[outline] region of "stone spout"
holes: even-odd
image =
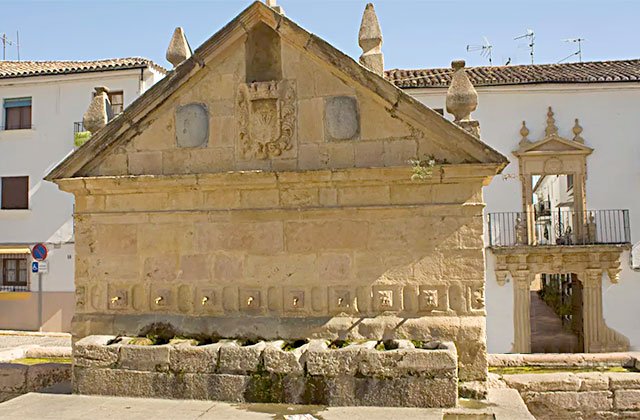
[[[382,76],[384,71],[384,60],[382,50],[383,37],[377,16],[374,7],[372,3],[368,3],[364,11],[358,36],[359,44],[363,51],[359,60],[361,65]]]
[[[110,118],[110,113],[111,111],[109,99],[107,94],[108,90],[106,87],[95,87],[95,94],[88,108],[83,117],[83,124],[85,129],[93,134],[107,124]]]
[[[185,35],[182,27],[177,27],[174,31],[173,35],[169,44],[166,54],[166,59],[175,67],[176,67],[185,60],[192,56],[192,52]]]

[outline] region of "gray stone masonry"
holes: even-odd
[[[432,407],[452,407],[456,405],[458,380],[456,348],[452,343],[442,343],[434,349],[417,349],[411,342],[403,340],[387,343],[387,350],[381,348],[382,344],[374,341],[330,345],[326,340],[313,340],[292,345],[283,341],[249,343],[233,340],[224,340],[213,344],[196,346],[186,341],[164,345],[132,345],[127,337],[114,342],[112,336],[89,336],[77,342],[74,348],[73,388],[76,393],[85,394],[180,399],[200,399],[239,402],[337,405]]]
[[[503,375],[502,379],[511,388],[515,389],[519,392],[533,415],[538,419],[561,419],[568,418],[572,419],[629,418],[640,418],[640,373],[631,372],[609,373],[590,372],[582,373],[542,373]]]
[[[71,365],[59,363],[46,363],[30,365],[15,363],[0,363],[0,402],[28,392],[39,391],[51,386],[61,383],[70,381],[71,377]]]

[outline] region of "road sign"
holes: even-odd
[[[34,245],[31,253],[33,258],[37,261],[43,261],[47,258],[48,252],[47,248],[44,244],[40,243],[39,243],[35,245]]]
[[[48,262],[46,261],[42,261],[38,263],[38,273],[42,273],[44,274],[48,273]]]
[[[39,269],[39,262],[35,261],[33,261],[31,265],[32,269],[32,273],[38,273]]]

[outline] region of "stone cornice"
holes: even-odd
[[[348,186],[403,185],[470,183],[481,183],[486,186],[499,169],[493,164],[469,164],[465,165],[442,165],[433,168],[433,176],[424,180],[411,181],[411,167],[359,168],[281,172],[255,171],[239,171],[209,174],[113,176],[68,178],[54,180],[62,190],[80,195],[92,194],[125,193],[184,190],[188,189],[211,190],[222,188],[253,189],[304,186]]]

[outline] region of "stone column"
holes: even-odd
[[[531,335],[530,312],[530,284],[532,277],[529,271],[519,272],[513,275],[514,301],[514,342],[513,351],[516,353],[531,353]]]
[[[588,270],[582,275],[583,287],[583,320],[584,342],[585,352],[593,352],[600,348],[600,321],[602,318],[601,280],[602,274],[600,270]]]

